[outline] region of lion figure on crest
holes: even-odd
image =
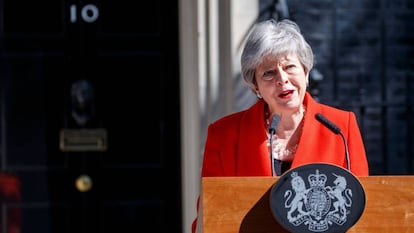
[[[303,211],[304,202],[306,205],[307,199],[306,195],[308,191],[306,188],[304,180],[299,176],[293,176],[291,183],[292,187],[296,194],[292,201],[289,204],[289,201],[292,196],[292,192],[291,190],[287,190],[284,195],[285,199],[286,199],[285,204],[285,208],[290,208],[287,214],[287,217],[289,221],[294,221],[297,217],[308,214],[309,213],[304,210]],[[299,211],[298,212],[297,216],[293,217],[292,215],[295,211]]]

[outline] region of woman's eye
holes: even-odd
[[[291,65],[287,65],[286,68],[287,69],[289,70],[294,68],[297,67],[293,64],[289,64]]]
[[[274,79],[276,75],[277,74],[273,71],[268,71],[264,72],[264,73],[261,78],[263,79],[261,80],[269,81]]]

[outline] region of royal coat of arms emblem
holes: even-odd
[[[361,215],[365,207],[365,193],[360,183],[351,173],[344,169],[333,165],[325,164],[311,164],[291,170],[282,176],[276,183],[272,189],[270,201],[272,211],[277,220],[286,228],[293,232],[344,232],[353,225],[354,225]]]

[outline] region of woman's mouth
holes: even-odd
[[[294,90],[288,90],[281,92],[278,96],[278,97],[283,98],[289,98],[294,92]]]

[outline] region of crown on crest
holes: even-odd
[[[319,170],[317,169],[315,174],[312,174],[308,176],[308,180],[311,186],[314,187],[318,187],[316,186],[323,187],[324,187],[327,180],[327,178],[325,174],[319,174]]]

